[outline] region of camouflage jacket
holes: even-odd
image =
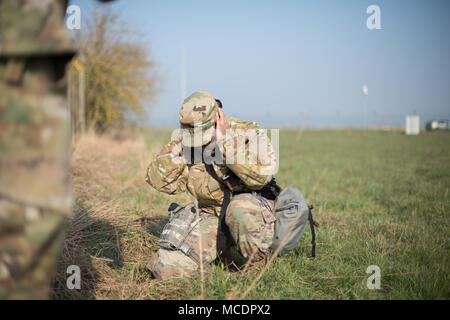
[[[231,127],[224,139],[216,142],[222,161],[213,161],[211,165],[218,177],[230,176],[224,183],[220,183],[208,172],[204,161],[191,164],[187,162],[183,154],[183,150],[178,141],[172,141],[163,148],[155,157],[147,169],[146,182],[159,191],[171,194],[175,194],[187,191],[198,200],[199,206],[204,211],[219,215],[224,195],[224,188],[228,188],[233,192],[243,192],[262,189],[271,179],[273,171],[276,165],[273,149],[265,130],[261,129],[256,123],[228,117]],[[258,157],[256,147],[261,148],[267,148],[264,157]],[[246,139],[239,144],[238,139]]]

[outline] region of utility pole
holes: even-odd
[[[181,102],[183,102],[186,97],[186,66],[185,49],[183,44],[181,51],[181,63],[180,82],[180,88]]]

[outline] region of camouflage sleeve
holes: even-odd
[[[247,187],[253,190],[259,190],[271,180],[276,166],[276,161],[270,139],[268,138],[266,130],[260,128],[240,129],[232,129],[228,130],[224,139],[218,143],[219,148],[223,155],[224,162],[228,168],[234,172]]]
[[[178,141],[172,141],[164,147],[159,154],[157,154],[147,169],[146,180],[152,187],[159,191],[170,194],[175,194],[185,192],[187,180],[188,170],[182,155],[182,151]]]

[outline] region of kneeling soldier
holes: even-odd
[[[194,197],[196,205],[192,204],[182,207],[175,204],[169,208],[170,220],[162,232],[159,251],[152,257],[147,266],[158,280],[189,275],[198,270],[201,260],[205,268],[234,243],[245,259],[255,261],[261,260],[269,252],[274,235],[275,216],[273,211],[275,198],[277,194],[272,176],[276,166],[274,153],[266,132],[255,123],[224,116],[221,102],[206,92],[196,92],[183,101],[179,116],[183,135],[166,145],[150,164],[147,170],[146,181],[157,190],[171,195],[187,191]],[[211,162],[205,155],[209,153]]]

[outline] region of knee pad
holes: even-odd
[[[191,259],[179,251],[175,251],[163,249],[160,249],[157,253],[156,252],[147,264],[147,269],[151,271],[154,277],[159,280],[164,280],[181,277],[192,274],[197,268],[197,264]]]
[[[197,217],[195,208],[193,204],[187,205],[186,207],[182,207],[173,202],[169,208],[169,221],[165,226],[161,234],[159,241],[160,247],[166,250],[182,252],[188,257],[193,260],[196,264],[200,266],[200,257],[195,251],[185,240],[202,218],[203,217]],[[209,269],[208,265],[204,263],[204,268]]]

